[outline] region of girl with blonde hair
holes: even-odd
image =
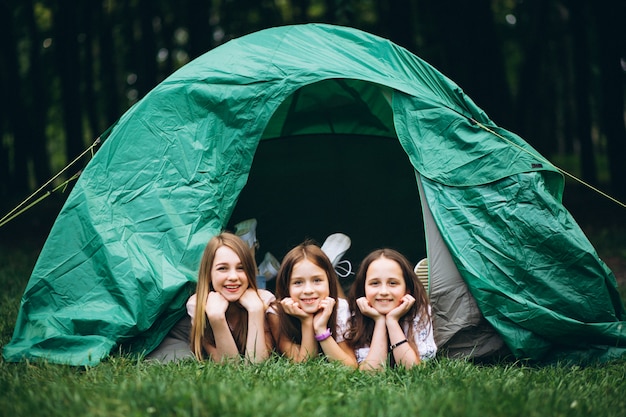
[[[210,239],[205,249],[200,264],[196,294],[192,295],[187,303],[187,312],[191,316],[192,326],[190,340],[192,352],[199,361],[206,358],[216,361],[226,361],[243,357],[251,362],[260,362],[268,358],[273,347],[273,340],[266,324],[266,312],[268,305],[276,298],[269,291],[258,289],[255,278],[257,269],[256,264],[249,247],[241,238],[232,233],[224,232]]]

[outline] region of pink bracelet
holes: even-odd
[[[327,339],[328,338],[332,335],[330,328],[327,328],[326,331],[320,334],[317,334],[315,335],[315,339],[319,342],[320,342]]]

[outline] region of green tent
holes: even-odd
[[[208,238],[241,219],[256,217],[261,248],[280,257],[289,247],[308,237],[319,239],[339,230],[353,237],[352,260],[379,246],[394,246],[415,260],[428,255],[436,338],[443,353],[482,356],[506,349],[517,358],[545,361],[564,358],[578,361],[607,360],[626,352],[625,313],[614,278],[561,202],[564,182],[560,172],[518,136],[498,127],[451,81],[423,61],[390,41],[350,28],[313,24],[273,28],[235,39],[203,55],[171,75],[120,118],[78,180],[49,235],[24,294],[12,341],[2,350],[6,361],[43,358],[52,362],[92,366],[117,349],[150,353],[184,314],[185,299],[194,291],[198,262]]]

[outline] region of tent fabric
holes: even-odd
[[[432,303],[432,314],[435,342],[437,346],[445,348],[445,355],[454,358],[463,358],[470,357],[480,359],[494,357],[498,358],[506,356],[510,353],[506,347],[502,338],[492,325],[486,320],[457,268],[442,236],[435,222],[424,193],[423,179],[420,174],[416,173],[422,207],[426,238],[428,243],[429,277],[430,284],[429,296],[431,300],[437,301]]]
[[[162,82],[120,118],[77,182],[50,232],[23,296],[13,337],[3,350],[5,360],[40,359],[74,365],[95,365],[119,347],[135,352],[151,352],[184,314],[184,303],[194,288],[198,263],[207,240],[227,225],[248,178],[260,142],[283,140],[294,143],[303,135],[335,138],[368,136],[400,141],[412,166],[422,177],[426,204],[455,264],[484,315],[514,354],[540,360],[551,350],[567,351],[570,343],[580,348],[580,341],[562,337],[559,346],[543,333],[540,318],[551,318],[553,323],[578,321],[582,325],[566,327],[573,332],[588,327],[583,334],[601,345],[614,346],[613,355],[623,349],[623,310],[615,296],[615,281],[560,203],[564,180],[552,166],[518,136],[499,128],[454,83],[418,57],[387,40],[355,29],[321,24],[307,24],[268,29],[230,41],[186,65]],[[550,257],[522,264],[541,255],[544,243],[562,242],[551,246]],[[585,318],[578,314],[577,303],[595,301]],[[528,278],[534,283],[522,292],[514,283]],[[547,341],[536,348],[537,339]]]
[[[450,187],[427,179],[423,180],[424,193],[436,224],[445,236],[455,236],[445,240],[455,263],[487,321],[494,327],[517,358],[549,361],[575,359],[580,362],[585,355],[588,362],[594,359],[608,360],[623,355],[626,342],[626,333],[623,325],[626,317],[614,275],[600,259],[583,232],[560,202],[550,191],[542,173],[519,173],[495,182],[475,187]]]

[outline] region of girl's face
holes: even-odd
[[[406,293],[406,284],[399,264],[391,259],[381,257],[370,264],[366,272],[365,285],[365,296],[370,305],[380,313],[384,315],[388,313],[400,304],[402,298]]]
[[[330,296],[329,281],[326,272],[308,259],[304,259],[295,264],[292,271],[289,283],[289,294],[292,299],[297,302],[302,310],[309,314],[313,314],[317,312],[319,308],[319,302]]]
[[[211,279],[213,290],[221,294],[228,302],[235,302],[240,298],[249,286],[248,278],[245,272],[239,256],[230,248],[226,246],[221,246],[216,251],[211,270]]]

